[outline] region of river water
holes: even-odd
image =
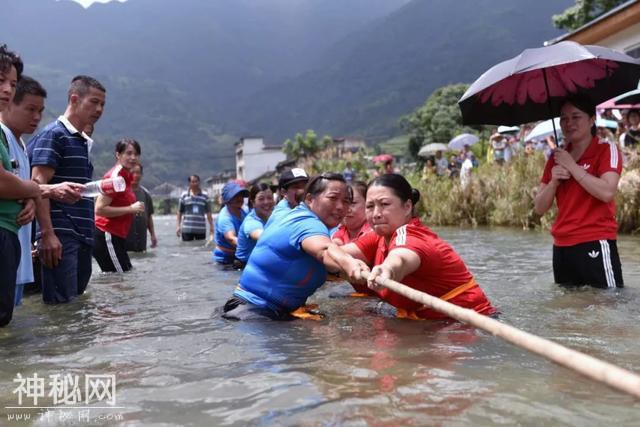
[[[346,297],[351,288],[346,284],[327,283],[310,301],[318,303],[327,317],[324,321],[264,322],[230,322],[220,318],[216,311],[231,294],[240,273],[221,270],[210,261],[210,251],[201,244],[183,244],[174,235],[174,217],[156,217],[160,247],[132,259],[136,270],[124,275],[94,273],[86,295],[69,305],[43,306],[38,296],[27,297],[9,327],[0,330],[0,425],[244,426],[297,425],[313,426],[472,425],[639,425],[640,402],[584,378],[485,333],[460,324],[401,320],[381,315],[372,299]],[[626,287],[622,290],[562,290],[552,283],[550,236],[546,233],[501,229],[468,229],[446,228],[436,230],[459,252],[502,315],[501,321],[640,373],[640,238],[620,237],[619,244]],[[74,406],[62,404],[50,375],[70,376],[64,383],[83,400]],[[36,386],[42,377],[39,402],[33,402],[38,388],[23,389],[21,406],[18,402],[19,374]],[[88,375],[103,375],[102,390],[114,391],[111,395],[94,393],[86,404],[86,395],[101,389],[85,384]],[[16,416],[31,417],[17,422]]]

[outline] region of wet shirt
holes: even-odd
[[[131,205],[137,201],[136,197],[131,186],[131,174],[118,163],[103,176],[103,179],[114,178],[118,176],[122,176],[126,184],[125,191],[121,192],[117,192],[110,196],[112,200],[110,206],[115,207],[126,207]],[[134,214],[130,213],[112,217],[107,217],[96,215],[95,220],[96,228],[104,232],[126,239],[133,220]]]
[[[278,202],[274,208],[271,215],[265,225],[265,229],[272,224],[276,222],[290,212],[292,209],[289,204],[288,200],[284,198]]]
[[[20,227],[18,231],[18,236],[21,249],[21,256],[17,274],[16,284],[30,283],[34,281],[33,266],[31,258],[31,246],[32,224],[31,222]],[[31,173],[29,161],[22,142],[16,139],[11,130],[4,125],[0,123],[2,130],[6,136],[9,147],[9,152],[11,159],[15,159],[17,162],[15,173],[23,180],[30,180]]]
[[[93,166],[89,159],[89,144],[90,140],[72,126],[62,115],[59,119],[48,125],[30,140],[27,148],[31,167],[44,166],[54,169],[54,175],[48,184],[58,184],[66,181],[84,184],[91,181],[93,170]],[[89,197],[84,197],[74,204],[67,204],[50,199],[50,212],[53,228],[56,234],[68,234],[85,243],[93,246],[94,236],[94,199]],[[40,238],[38,226],[36,238]]]
[[[144,215],[135,215],[126,240],[127,250],[138,252],[146,251],[147,247],[147,231],[149,222],[152,214],[154,213],[153,200],[147,189],[140,185],[137,190],[133,190],[137,201],[143,202],[145,205],[145,211]]]
[[[586,242],[598,240],[615,240],[617,236],[616,208],[613,200],[606,203],[592,196],[579,184],[577,180],[572,177],[558,186],[555,197],[558,208],[557,216],[551,230],[555,246],[571,246]],[[622,170],[621,152],[614,143],[594,137],[589,146],[577,162],[587,173],[599,177],[608,172],[614,172],[620,174]],[[551,156],[546,164],[541,183],[548,184],[551,180],[551,170],[555,165],[554,156]],[[570,151],[570,144],[566,149]]]
[[[18,200],[0,199],[0,227],[17,234],[19,227],[16,221],[17,216],[22,209],[22,205],[16,201]],[[0,128],[0,160],[5,171],[12,173],[14,172],[11,162],[11,158],[9,152],[9,147],[6,136]]]
[[[254,209],[252,209],[241,224],[238,234],[238,240],[235,257],[241,261],[246,263],[256,244],[256,240],[251,238],[250,234],[255,231],[264,229],[265,222],[258,216]]]
[[[224,206],[219,213],[215,222],[215,231],[214,236],[216,247],[213,252],[214,260],[217,262],[226,264],[233,262],[235,255],[235,247],[230,244],[224,236],[228,231],[234,231],[237,237],[241,224],[247,214],[244,210],[240,209],[240,218],[233,215],[228,211],[227,206]]]
[[[305,204],[302,203],[279,221],[265,230],[257,243],[239,280],[239,286],[234,293],[234,295],[258,306],[291,311],[305,304],[307,298],[315,292],[326,280],[326,270],[323,264],[314,257],[304,252],[301,245],[304,240],[313,236],[329,236],[329,230]]]
[[[370,227],[366,220],[359,231],[353,239],[350,236],[349,232],[344,224],[340,224],[337,229],[335,233],[332,234],[332,239],[339,239],[345,244],[356,240],[369,231],[373,232]]]
[[[382,264],[392,249],[399,248],[405,248],[417,254],[420,258],[420,265],[418,269],[402,279],[402,283],[412,288],[436,297],[442,297],[457,288],[470,282],[473,277],[460,257],[450,246],[416,218],[397,229],[390,238],[388,246],[383,237],[373,233],[367,233],[354,242],[364,255],[369,265],[373,266]],[[378,294],[385,301],[394,306],[416,314],[418,318],[431,319],[443,319],[448,317],[435,311],[423,308],[422,304],[413,301],[384,287]],[[453,304],[471,309],[483,314],[491,314],[495,311],[479,286],[476,285],[448,301]]]
[[[178,211],[182,214],[181,233],[198,234],[206,234],[207,227],[205,215],[211,212],[208,194],[202,192],[195,194],[189,191],[182,194],[179,203]]]

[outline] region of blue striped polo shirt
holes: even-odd
[[[55,184],[67,181],[85,184],[91,180],[93,168],[88,156],[89,148],[89,141],[62,115],[59,119],[49,124],[30,140],[27,148],[31,166],[45,166],[53,168],[55,172],[49,184]],[[84,197],[74,204],[66,204],[50,199],[51,217],[53,228],[56,234],[68,234],[89,245],[93,245],[94,233],[94,199]],[[38,226],[37,233],[37,238],[41,237]]]

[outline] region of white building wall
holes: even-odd
[[[246,138],[239,143],[236,149],[237,154],[241,150],[242,154],[236,156],[236,169],[238,177],[246,181],[250,181],[258,177],[266,172],[275,170],[278,163],[286,159],[286,155],[281,150],[275,149],[264,149],[264,143],[262,138]]]
[[[625,52],[633,48],[640,47],[640,23],[637,23],[617,33],[598,42],[597,44],[602,46],[607,47]]]

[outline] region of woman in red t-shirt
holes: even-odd
[[[399,174],[386,174],[375,179],[369,184],[366,196],[366,218],[375,233],[366,233],[357,240],[342,247],[344,251],[365,262],[372,268],[368,283],[370,288],[374,289],[383,300],[396,307],[398,317],[417,319],[447,319],[445,315],[427,308],[386,288],[375,285],[375,278],[379,276],[401,282],[410,287],[466,308],[488,315],[496,312],[458,254],[414,215],[414,207],[419,199],[419,193]]]
[[[352,200],[346,215],[344,219],[332,237],[333,242],[340,246],[355,240],[365,233],[370,229],[369,225],[366,220],[365,205],[365,200],[367,188],[367,184],[361,181],[356,181],[350,184],[352,191]]]
[[[346,215],[344,219],[332,237],[332,241],[340,246],[356,240],[371,229],[366,220],[365,203],[366,199],[367,184],[361,181],[356,181],[350,184],[352,191],[352,200]],[[369,296],[367,295],[375,296],[376,294],[363,283],[352,282],[351,284],[356,292],[350,295],[356,297]]]
[[[557,216],[551,230],[554,239],[553,254],[554,281],[565,286],[578,286],[587,285],[603,288],[623,287],[622,271],[616,244],[617,232],[616,210],[614,201],[622,168],[622,155],[615,143],[599,139],[596,135],[596,115],[595,106],[586,96],[573,96],[566,99],[560,109],[560,124],[566,144],[566,149],[556,148],[547,162],[535,200],[535,212],[542,215],[550,209],[555,199],[557,204]]]
[[[115,150],[116,164],[104,175],[102,179],[114,178],[121,175],[124,179],[126,184],[125,191],[108,195],[102,194],[97,197],[95,205],[95,221],[96,231],[93,255],[103,272],[122,272],[130,270],[132,266],[126,250],[126,239],[133,220],[134,214],[144,214],[144,204],[138,201],[132,189],[131,183],[132,177],[129,170],[138,165],[141,152],[140,144],[132,139],[123,139],[116,144]]]

